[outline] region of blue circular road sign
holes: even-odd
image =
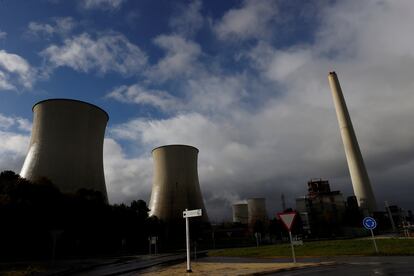
[[[363,225],[366,229],[371,230],[376,228],[377,227],[377,223],[374,218],[370,217],[365,217],[363,220]]]

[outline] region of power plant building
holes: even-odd
[[[346,157],[354,191],[359,206],[364,212],[369,213],[376,211],[377,207],[375,198],[368,175],[363,159],[358,143],[353,127],[339,81],[335,72],[330,72],[328,77],[331,90],[335,106],[338,121],[341,135],[343,141]]]
[[[107,202],[107,192],[105,182],[103,164],[103,145],[105,130],[109,116],[104,110],[96,106],[82,101],[67,99],[50,99],[36,103],[33,107],[34,116],[30,143],[28,153],[24,162],[20,175],[28,180],[35,181],[43,177],[48,179],[64,193],[75,193],[81,189],[99,191]]]
[[[296,199],[296,209],[300,216],[304,230],[313,235],[320,236],[325,236],[332,233],[340,233],[342,224],[346,210],[346,205],[344,197],[340,191],[331,191],[329,183],[327,180],[319,179],[313,179],[308,182],[308,195]]]
[[[183,211],[186,209],[190,210],[197,209],[202,209],[202,216],[198,221],[208,222],[208,216],[205,208],[199,183],[197,163],[198,153],[198,149],[194,147],[186,145],[166,145],[154,149],[152,152],[154,163],[154,171],[152,191],[149,206],[150,211],[149,216],[155,216],[167,223],[174,222],[183,222]]]
[[[247,224],[248,222],[248,204],[246,203],[238,203],[232,205],[233,213],[233,222],[236,223]]]
[[[259,222],[263,224],[263,225],[267,223],[268,217],[267,218],[266,203],[265,198],[251,198],[247,200],[248,204],[248,223],[250,228],[253,228],[257,222]]]

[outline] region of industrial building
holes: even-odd
[[[248,222],[248,204],[246,203],[238,203],[232,205],[233,215],[233,222],[236,223],[247,224]]]
[[[30,143],[27,155],[20,173],[21,176],[29,180],[34,181],[44,177],[48,179],[64,193],[75,193],[81,189],[95,190],[101,193],[105,201],[107,201],[107,192],[105,183],[103,163],[103,145],[105,130],[109,116],[104,110],[94,105],[81,101],[69,99],[49,99],[36,103],[33,107],[34,116]]]
[[[313,179],[308,182],[308,195],[296,199],[296,209],[301,218],[305,232],[310,235],[319,236],[326,236],[332,233],[339,233],[343,222],[346,211],[346,204],[343,196],[340,191],[331,191],[329,182],[327,180],[319,179]]]
[[[208,216],[205,208],[199,183],[197,163],[198,154],[199,150],[193,146],[183,145],[166,145],[153,149],[152,154],[154,162],[154,170],[152,191],[149,206],[150,211],[149,216],[156,216],[166,223],[183,222],[183,211],[186,209],[190,210],[197,209],[202,209],[202,217],[196,220],[208,223]]]
[[[265,198],[251,198],[247,200],[248,214],[248,227],[250,232],[254,233],[259,232],[257,233],[262,233],[266,231],[268,226],[268,219],[266,207],[266,202]]]
[[[343,141],[346,157],[351,178],[354,192],[358,202],[359,207],[367,214],[371,214],[377,210],[377,207],[375,198],[361,152],[358,143],[351,120],[346,104],[339,81],[335,72],[330,72],[328,78],[333,98],[338,121],[341,135]]]

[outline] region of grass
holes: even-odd
[[[376,255],[372,240],[368,239],[352,239],[350,240],[338,240],[324,241],[306,242],[301,246],[295,246],[295,250],[296,256],[351,256],[365,256]],[[254,257],[290,257],[291,253],[290,244],[281,244],[279,245],[271,245],[256,247],[235,248],[215,250],[209,252],[209,256]],[[388,239],[378,239],[376,240],[380,255],[414,255],[414,239],[406,239],[390,238]]]

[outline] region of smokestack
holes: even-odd
[[[197,209],[202,209],[202,216],[200,220],[203,222],[208,222],[208,218],[201,192],[198,177],[197,163],[198,149],[194,147],[185,145],[167,145],[156,148],[152,151],[154,162],[154,173],[151,197],[149,206],[150,210],[149,216],[154,215],[166,222],[183,222],[183,211],[186,209],[190,210]]]
[[[75,193],[80,189],[88,189],[101,192],[107,202],[107,193],[105,183],[103,164],[103,144],[105,129],[109,116],[104,110],[94,105],[82,101],[66,99],[50,99],[39,102],[33,106],[34,116],[29,150],[22,168],[20,175],[28,180],[35,181],[42,177],[46,177],[51,181],[64,193]]]
[[[335,72],[330,72],[328,77],[336,110],[340,131],[344,146],[346,157],[354,191],[356,197],[360,208],[371,213],[377,209],[375,197],[373,192],[363,159],[351,121],[339,82]]]

